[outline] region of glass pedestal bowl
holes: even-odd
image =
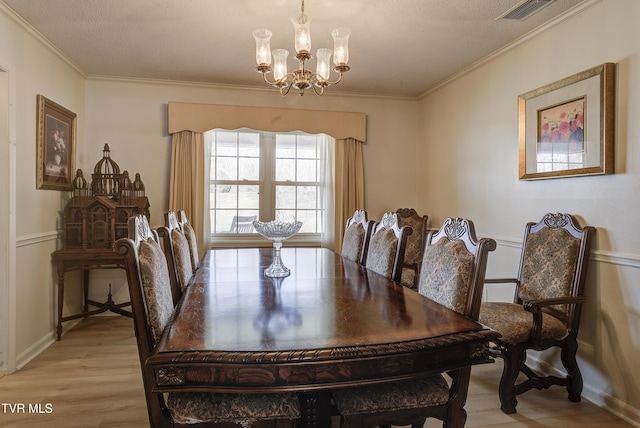
[[[281,259],[281,252],[282,242],[294,235],[299,231],[302,225],[301,221],[291,222],[276,221],[263,222],[256,220],[252,224],[258,233],[273,242],[273,260],[270,266],[264,272],[264,276],[272,278],[282,278],[290,275],[290,269],[284,266]]]

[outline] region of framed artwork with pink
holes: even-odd
[[[614,126],[615,86],[614,82],[615,64],[606,63],[521,95],[518,99],[519,111],[519,178],[523,180],[599,174],[610,174],[614,172]]]

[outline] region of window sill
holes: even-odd
[[[269,247],[273,246],[272,242],[257,234],[236,235],[232,234],[226,235],[216,235],[211,237],[211,248],[234,248]],[[284,247],[321,247],[319,236],[314,234],[298,234],[282,242]]]

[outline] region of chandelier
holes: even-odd
[[[287,72],[287,60],[289,53],[286,49],[276,49],[271,53],[270,48],[270,40],[273,33],[266,29],[257,29],[253,33],[256,43],[256,71],[262,73],[265,82],[269,85],[278,88],[282,96],[286,96],[292,88],[298,89],[300,97],[304,95],[306,89],[312,88],[315,94],[319,96],[323,94],[325,87],[339,83],[342,79],[342,75],[350,69],[347,63],[349,58],[348,47],[348,41],[351,31],[346,28],[339,28],[331,31],[334,41],[334,49],[323,48],[316,50],[316,72],[314,73],[305,68],[305,62],[311,59],[311,44],[310,25],[311,17],[304,12],[304,0],[301,0],[301,12],[294,14],[291,18],[294,27],[296,58],[299,63],[299,68],[291,72]],[[335,81],[330,81],[330,59],[333,54],[334,70],[339,75]],[[270,81],[266,75],[272,71],[274,80]],[[274,64],[272,69],[272,55]]]

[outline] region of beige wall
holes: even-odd
[[[80,142],[84,139],[85,77],[61,58],[58,52],[38,37],[30,33],[19,19],[7,12],[4,5],[0,3],[0,69],[4,69],[8,77],[8,86],[0,89],[8,91],[8,97],[0,97],[8,103],[8,133],[1,136],[3,162],[8,167],[0,172],[6,192],[2,199],[10,204],[1,207],[5,212],[2,218],[9,233],[0,237],[7,253],[1,253],[7,266],[6,279],[8,284],[0,287],[0,301],[12,303],[5,318],[0,319],[0,370],[13,370],[53,340],[53,325],[55,306],[54,276],[49,254],[56,249],[59,223],[58,212],[64,204],[65,192],[36,189],[36,94],[41,94],[78,114],[77,135]],[[69,305],[77,305],[78,290],[70,293]]]
[[[515,275],[524,226],[527,221],[538,220],[547,212],[567,212],[575,214],[582,223],[594,226],[598,229],[590,264],[587,287],[588,298],[581,327],[579,357],[585,380],[585,396],[640,423],[640,298],[640,229],[634,226],[640,206],[640,103],[640,29],[637,23],[640,16],[640,2],[633,0],[607,0],[599,3],[575,17],[528,40],[428,94],[419,102],[421,130],[418,152],[420,162],[418,208],[429,215],[436,225],[449,216],[463,216],[474,220],[478,235],[495,237],[499,242],[499,249],[489,257],[488,276]],[[518,181],[518,158],[517,99],[518,95],[605,62],[617,62],[616,175],[529,181]],[[487,298],[511,300],[513,291],[502,292],[492,286],[486,289]],[[558,367],[557,354],[543,356],[540,361]]]

